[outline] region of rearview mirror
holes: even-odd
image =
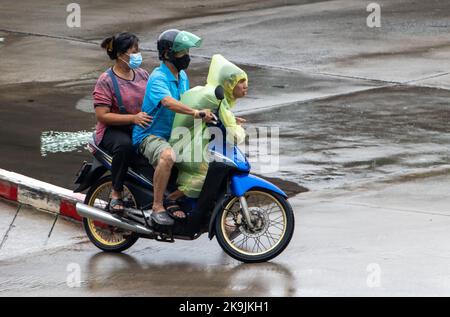
[[[215,95],[218,100],[223,100],[224,98],[224,88],[220,85],[216,87],[215,91]]]

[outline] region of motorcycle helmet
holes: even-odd
[[[168,54],[169,60],[173,57],[175,53],[194,47],[201,47],[202,39],[194,34],[186,31],[181,31],[177,29],[170,29],[161,33],[158,38],[157,43],[157,47],[160,60],[166,60],[165,55],[166,51]]]

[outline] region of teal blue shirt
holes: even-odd
[[[189,81],[186,74],[183,70],[178,74],[179,80],[177,80],[168,67],[163,62],[159,67],[155,68],[149,78],[144,97],[142,107],[142,111],[147,113],[154,118],[149,127],[145,128],[135,125],[133,129],[133,146],[139,146],[143,139],[149,135],[154,135],[169,140],[175,115],[175,113],[162,105],[161,100],[166,97],[169,96],[179,101],[182,94],[189,89]]]

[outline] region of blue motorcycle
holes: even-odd
[[[154,169],[143,156],[137,156],[132,162],[127,174],[123,194],[125,210],[121,216],[109,212],[108,203],[113,181],[107,171],[111,170],[112,157],[102,149],[97,146],[93,140],[88,143],[88,149],[94,157],[92,163],[84,162],[78,174],[75,183],[79,185],[74,192],[87,191],[84,203],[77,203],[76,208],[78,213],[82,218],[84,228],[91,242],[103,251],[112,252],[120,252],[129,248],[140,238],[146,238],[164,242],[175,242],[176,239],[193,240],[207,232],[210,241],[215,235],[219,244],[228,255],[242,262],[265,262],[279,255],[288,246],[294,231],[294,215],[285,193],[270,182],[250,174],[250,165],[246,157],[237,146],[228,144],[223,139],[215,138],[210,141],[208,152],[210,158],[209,167],[199,199],[186,198],[179,201],[181,208],[187,215],[187,219],[177,220],[170,228],[153,223],[150,217],[153,199],[153,189],[152,178]],[[174,166],[165,195],[176,189],[177,170]],[[217,100],[223,100],[223,88],[219,86],[215,91]],[[225,133],[225,129],[218,118],[211,126],[221,129]]]

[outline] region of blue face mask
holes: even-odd
[[[142,62],[142,57],[141,53],[135,53],[129,55],[129,62],[127,63],[130,68],[133,69],[139,68]]]

